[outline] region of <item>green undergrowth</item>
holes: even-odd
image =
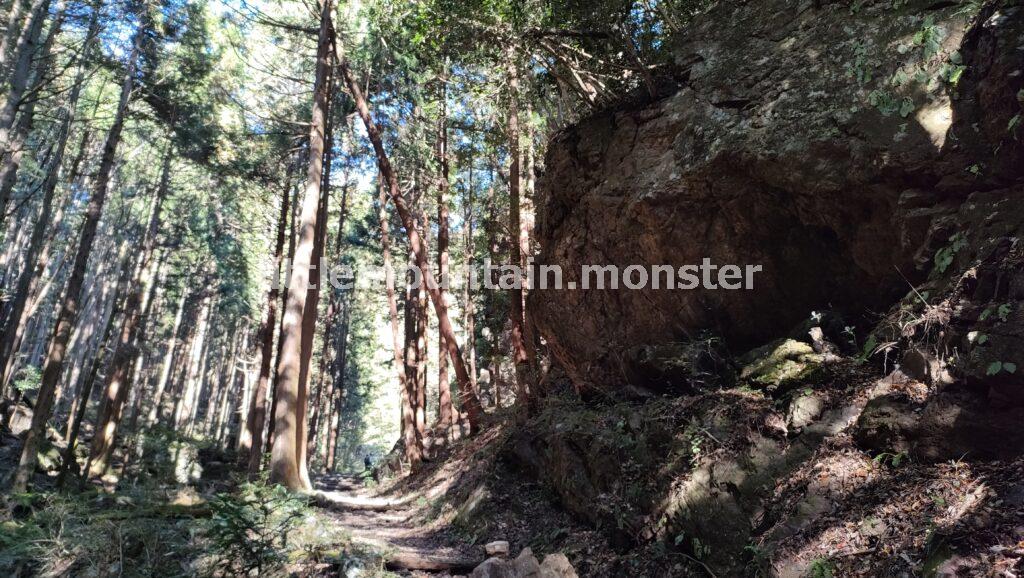
[[[379,554],[353,544],[348,533],[309,505],[306,499],[261,481],[237,485],[232,491],[204,497],[189,487],[157,487],[142,485],[111,494],[92,488],[72,494],[52,492],[22,494],[11,497],[0,525],[0,576],[106,576],[217,577],[238,576],[335,575],[358,567],[361,576],[385,576]]]

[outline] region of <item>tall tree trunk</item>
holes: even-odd
[[[297,186],[292,198],[290,227],[288,235],[288,249],[286,262],[288,266],[283,272],[283,281],[286,287],[290,278],[292,265],[294,261],[300,204],[299,203],[299,195],[301,187]],[[277,404],[278,400],[277,391],[277,377],[276,372],[271,383],[271,402],[265,447],[269,450],[273,445],[276,422]],[[285,319],[284,312],[288,304],[288,291],[281,291],[281,306],[282,315],[277,330],[277,344],[274,358],[275,363],[282,358],[282,348],[284,343]],[[308,151],[305,152],[304,162],[308,162]]]
[[[473,142],[471,138],[469,155],[468,170],[467,196],[464,210],[464,236],[465,267],[463,283],[463,305],[464,320],[463,324],[466,334],[466,345],[471,382],[475,391],[478,389],[475,338],[475,313],[471,286],[474,248],[474,171]]]
[[[92,360],[88,374],[74,393],[65,432],[67,442],[62,455],[61,467],[57,482],[57,487],[63,487],[66,477],[73,470],[78,474],[76,452],[77,444],[82,424],[91,399],[93,388],[104,359],[103,353],[106,349],[105,345],[109,339],[114,315],[115,304],[128,285],[130,279],[131,265],[128,261],[127,249],[130,243],[128,239],[123,239],[118,257],[118,266],[113,274],[117,279],[111,300],[110,310],[102,316],[98,352]]]
[[[323,157],[323,165],[321,169],[320,204],[316,218],[316,222],[309,290],[303,312],[300,375],[299,373],[300,399],[298,406],[299,416],[298,422],[302,430],[299,434],[299,474],[303,484],[307,489],[312,488],[309,471],[310,450],[309,452],[310,433],[314,431],[322,388],[318,388],[313,401],[314,413],[313,418],[314,428],[310,428],[307,418],[311,388],[311,363],[314,348],[321,290],[324,278],[322,269],[327,233],[327,224],[330,196],[330,185],[333,151],[333,119],[331,113],[333,75],[329,65],[331,54],[327,52],[328,68],[326,72],[326,100],[324,104]],[[325,355],[326,347],[321,350],[321,355]],[[326,333],[324,342],[326,346]]]
[[[11,51],[16,43],[22,29],[24,13],[29,3],[25,0],[13,0],[7,14],[7,29],[2,37],[0,37],[0,82],[6,78],[6,72],[9,68]]]
[[[429,331],[429,303],[425,288],[422,281],[418,287],[413,288],[414,299],[413,304],[413,309],[415,313],[414,328],[414,337],[416,356],[416,361],[414,369],[415,385],[413,406],[415,411],[415,423],[418,437],[422,448],[427,433],[426,426],[428,348],[429,348],[427,336]],[[428,239],[430,227],[428,219],[425,211],[420,211],[422,227],[421,234],[424,239]],[[414,260],[415,256],[410,256],[410,260]]]
[[[181,325],[189,292],[183,287],[176,308],[171,331],[160,367],[160,372],[156,384],[151,405],[147,414],[145,422],[147,427],[151,427],[158,421],[164,396],[170,377],[176,348],[179,342],[178,335]]]
[[[492,160],[487,201],[488,213],[486,224],[488,255],[492,263],[499,261],[501,252],[498,234],[499,229],[497,199],[497,190],[494,167],[498,164],[496,160]],[[491,386],[494,397],[494,404],[497,409],[501,409],[502,405],[501,352],[501,332],[500,327],[491,332],[490,381]],[[490,290],[487,294],[487,309],[492,315],[496,314],[495,292]]]
[[[27,102],[23,101],[30,92],[22,95],[23,100],[18,106],[24,105],[25,109],[17,122],[17,126],[7,145],[8,156],[0,172],[0,199],[9,199],[17,179],[18,170],[22,167],[22,160],[25,153],[26,138],[32,130],[36,116],[36,103],[39,98],[33,97]],[[50,53],[53,48],[53,43],[63,27],[65,16],[62,0],[57,1],[57,13],[44,40],[40,46],[31,46],[34,64],[32,78],[28,84],[35,91],[39,90],[46,81],[44,73],[50,65]],[[86,41],[88,47],[91,37],[87,36]],[[39,43],[38,37],[33,44]],[[75,79],[80,83],[82,78]],[[90,25],[89,33],[93,32]],[[0,217],[4,211],[0,210]],[[40,28],[39,35],[43,34]]]
[[[401,431],[406,444],[406,455],[412,469],[416,470],[424,458],[422,430],[419,426],[420,413],[421,409],[419,395],[421,384],[421,368],[423,367],[420,330],[422,318],[420,310],[420,288],[413,285],[414,275],[408,271],[406,282],[404,302],[404,345],[405,379],[406,388],[401,399],[402,407]]]
[[[390,247],[390,226],[388,221],[387,206],[388,198],[382,176],[378,180],[379,200],[378,213],[385,273],[386,296],[388,304],[393,346],[394,365],[398,376],[400,399],[400,423],[405,455],[406,458],[415,469],[422,461],[422,452],[416,436],[415,419],[410,393],[409,374],[406,364],[407,353],[404,349],[399,331],[395,276]],[[406,323],[410,320],[407,309],[406,316]],[[406,292],[406,304],[409,296]]]
[[[342,304],[342,321],[336,344],[338,356],[332,369],[333,394],[331,403],[333,408],[329,416],[328,433],[325,452],[325,470],[332,473],[335,469],[336,459],[336,449],[342,412],[346,395],[345,383],[348,355],[347,345],[348,341],[350,310],[350,304],[347,299]]]
[[[449,211],[447,195],[450,186],[449,179],[447,116],[447,78],[443,78],[440,97],[441,109],[438,127],[436,154],[440,169],[437,194],[438,214],[437,252],[438,270],[441,286],[442,297],[446,298],[450,280],[449,265]],[[443,333],[439,331],[438,380],[439,401],[438,414],[439,424],[446,436],[450,435],[451,427],[454,422],[454,408],[452,399],[447,359],[445,355],[447,344]]]
[[[362,91],[348,66],[341,49],[341,41],[334,43],[337,54],[338,65],[355,102],[357,111],[366,129],[377,158],[380,171],[386,181],[387,191],[407,232],[410,246],[415,256],[416,266],[420,269],[438,320],[439,329],[445,336],[448,353],[455,371],[463,407],[468,413],[471,430],[478,431],[482,412],[477,394],[473,388],[465,365],[460,353],[456,337],[448,315],[447,306],[441,295],[434,277],[426,249],[416,228],[413,216],[401,194],[398,179],[385,150],[379,129],[373,119]]]
[[[263,449],[263,431],[266,419],[266,399],[273,355],[274,331],[276,327],[277,304],[280,297],[279,283],[286,231],[288,230],[288,222],[292,164],[290,162],[280,202],[281,208],[277,226],[277,231],[274,248],[272,272],[274,279],[268,292],[266,317],[260,330],[261,354],[260,371],[257,384],[253,391],[246,423],[246,428],[249,448],[239,448],[243,452],[248,449],[247,473],[252,480],[260,469]]]
[[[13,146],[16,135],[15,120],[29,84],[32,60],[36,53],[51,0],[33,0],[24,28],[19,36],[16,46],[12,54],[14,58],[7,78],[9,87],[5,104],[0,110],[0,157],[13,153]],[[5,214],[8,197],[5,195],[0,198],[0,215]],[[0,79],[5,76],[0,73]]]
[[[46,232],[53,223],[54,236],[63,217],[63,210],[58,210],[58,217],[53,215],[53,203],[77,105],[84,82],[86,69],[84,65],[80,65],[72,85],[70,93],[61,111],[62,121],[47,175],[42,185],[42,207],[25,256],[26,267],[19,278],[10,310],[0,342],[0,375],[3,379],[1,390],[6,388],[9,371],[13,366],[13,358],[18,349],[25,325],[25,309],[30,297],[35,291],[49,260],[49,244],[46,240]],[[93,11],[83,51],[83,59],[89,55],[98,27],[98,11]],[[73,181],[88,142],[89,131],[85,129],[79,151],[69,171],[69,180]]]
[[[331,356],[331,344],[335,328],[335,321],[339,313],[339,292],[338,288],[332,288],[326,316],[326,323],[323,335],[323,348],[318,369],[319,381],[319,386],[309,433],[307,443],[315,446],[320,429],[319,424],[324,414],[329,422],[336,383],[332,375],[326,398],[326,412],[321,410],[320,398],[328,379],[327,370]],[[348,184],[346,175],[342,191],[342,195],[334,253],[336,259],[340,259],[343,245],[345,223],[347,210]],[[325,170],[325,187],[331,170]],[[324,453],[331,453],[328,449]]]
[[[514,237],[511,244],[512,264],[525,273],[525,256],[529,251],[529,242],[522,225],[520,210],[521,198],[521,154],[518,102],[519,83],[516,59],[511,58],[508,64],[508,84],[509,92],[508,131],[510,166],[509,173],[510,231]],[[535,353],[532,341],[527,337],[523,283],[525,279],[520,279],[512,290],[510,310],[511,322],[511,338],[517,381],[517,403],[521,409],[520,416],[525,416],[530,400],[534,378],[532,367],[535,361]]]
[[[302,328],[317,230],[317,216],[319,208],[323,166],[325,119],[328,97],[327,90],[328,60],[331,41],[331,0],[320,0],[320,25],[318,42],[314,101],[310,126],[309,161],[306,184],[302,202],[300,237],[296,244],[295,256],[287,289],[288,303],[284,313],[285,327],[281,355],[277,369],[277,403],[275,436],[271,457],[271,481],[282,485],[291,490],[311,490],[301,473],[302,447],[305,441],[304,408],[300,407],[305,401],[300,375],[302,370]]]
[[[191,423],[198,403],[198,397],[203,385],[205,354],[208,344],[208,332],[211,325],[214,308],[212,295],[206,295],[202,301],[197,319],[197,327],[187,356],[183,357],[184,364],[180,394],[176,402],[174,414],[171,426],[177,430],[191,429]]]
[[[143,37],[143,28],[139,27],[134,37],[132,52],[129,57],[113,122],[106,139],[96,179],[96,185],[85,212],[76,256],[68,283],[65,299],[59,311],[47,354],[30,429],[26,434],[21,455],[12,486],[13,492],[24,492],[37,463],[37,451],[51,413],[57,384],[67,352],[67,344],[79,311],[82,285],[97,229],[106,199],[110,179],[133,87],[137,61]],[[0,143],[6,140],[6,136],[1,136]]]
[[[133,280],[131,292],[128,296],[124,307],[122,326],[119,338],[115,345],[111,366],[107,373],[104,396],[91,446],[89,476],[100,477],[107,471],[115,445],[118,429],[133,377],[131,371],[138,348],[139,336],[144,334],[145,322],[142,313],[146,306],[144,299],[154,284],[157,262],[152,258],[160,226],[163,203],[170,189],[170,177],[174,146],[168,144],[165,150],[160,181],[156,193],[156,198],[148,226],[143,238],[140,250],[138,272]]]

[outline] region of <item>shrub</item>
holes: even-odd
[[[234,494],[220,494],[210,502],[212,513],[207,534],[218,557],[217,566],[233,575],[248,574],[254,571],[259,575],[281,566],[286,559],[288,534],[307,513],[307,503],[305,499],[291,493],[281,486],[272,486],[260,482],[242,484]]]

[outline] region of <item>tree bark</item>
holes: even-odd
[[[68,283],[65,299],[59,311],[48,350],[30,429],[26,434],[21,455],[12,486],[12,492],[24,492],[37,463],[37,451],[52,411],[57,384],[67,352],[67,344],[79,311],[82,285],[97,229],[106,199],[111,174],[133,88],[137,61],[141,46],[144,31],[141,26],[134,35],[133,48],[129,57],[113,122],[106,139],[96,180],[96,185],[85,212],[77,252]],[[7,140],[4,135],[0,141]]]
[[[294,491],[311,489],[301,473],[302,446],[305,442],[304,409],[301,405],[305,402],[300,376],[302,369],[302,328],[317,227],[317,216],[320,203],[325,133],[325,115],[327,111],[327,89],[328,59],[331,36],[331,0],[320,0],[320,21],[313,109],[310,127],[309,164],[300,220],[301,227],[288,287],[288,303],[284,313],[284,326],[281,353],[277,369],[277,401],[275,437],[271,455],[270,480]]]
[[[388,304],[393,346],[394,363],[398,378],[400,397],[400,425],[406,459],[414,468],[422,462],[422,453],[416,435],[414,411],[411,402],[409,376],[405,361],[406,357],[399,331],[395,278],[390,247],[390,227],[386,210],[388,198],[383,178],[379,176],[378,185],[379,196],[378,203],[378,213],[385,273],[386,296]],[[406,323],[409,319],[407,312]]]
[[[336,347],[338,352],[332,371],[333,395],[331,403],[333,408],[329,417],[329,429],[326,442],[325,471],[330,472],[335,471],[338,436],[346,392],[345,387],[345,378],[348,358],[347,349],[350,313],[350,304],[347,300],[341,303],[342,311],[342,321],[340,330],[337,337]]]
[[[464,210],[464,245],[466,269],[464,273],[463,285],[464,291],[463,296],[464,326],[466,334],[466,347],[468,356],[470,376],[474,390],[478,390],[475,333],[475,311],[471,286],[474,249],[474,161],[473,141],[471,138],[469,155],[468,170],[467,196]]]
[[[449,264],[449,212],[447,194],[450,186],[449,179],[448,141],[447,126],[447,83],[447,78],[443,78],[440,97],[441,110],[438,127],[436,154],[440,170],[437,193],[438,215],[437,255],[442,297],[447,301],[447,290],[450,281]],[[439,401],[438,414],[438,422],[447,437],[450,432],[454,419],[454,411],[446,356],[447,344],[443,333],[439,331],[438,380]]]
[[[525,254],[529,252],[529,239],[522,225],[520,210],[521,198],[521,153],[518,102],[519,85],[517,65],[513,57],[508,64],[509,107],[508,116],[508,129],[510,165],[509,174],[510,221],[510,231],[515,237],[511,243],[512,263],[525,273]],[[512,290],[510,307],[511,325],[511,338],[517,381],[517,403],[520,408],[520,416],[525,415],[530,401],[534,376],[531,369],[535,361],[535,353],[532,342],[527,336],[523,283],[526,279],[520,279]]]

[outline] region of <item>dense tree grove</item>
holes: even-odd
[[[392,571],[484,576],[517,563],[545,576],[597,576],[751,575],[956,575],[956,563],[978,575],[1017,576],[1022,559],[1021,450],[1022,230],[1023,7],[1020,1],[792,0],[729,3],[699,0],[0,0],[0,571],[16,576],[383,575]],[[654,286],[546,291],[533,280],[553,263],[575,280],[593,266],[637,268]]]
[[[664,35],[701,7],[664,2],[549,3],[487,2],[245,3],[16,0],[8,5],[3,48],[4,105],[0,122],[3,166],[2,357],[4,398],[29,410],[31,420],[13,487],[27,489],[49,427],[65,436],[61,482],[126,473],[147,432],[160,427],[240,451],[240,467],[254,477],[264,468],[290,489],[310,489],[310,470],[330,470],[390,450],[389,433],[400,430],[405,461],[414,469],[428,455],[437,424],[441,440],[478,430],[485,407],[518,406],[525,412],[538,390],[538,337],[532,328],[523,290],[479,289],[461,281],[484,261],[525,264],[532,251],[534,185],[547,135],[582,112],[630,91],[657,91],[657,79],[672,76],[659,49]],[[387,278],[346,289],[330,282],[319,263],[367,275],[383,265]],[[413,287],[405,263],[417,264],[426,283]]]

